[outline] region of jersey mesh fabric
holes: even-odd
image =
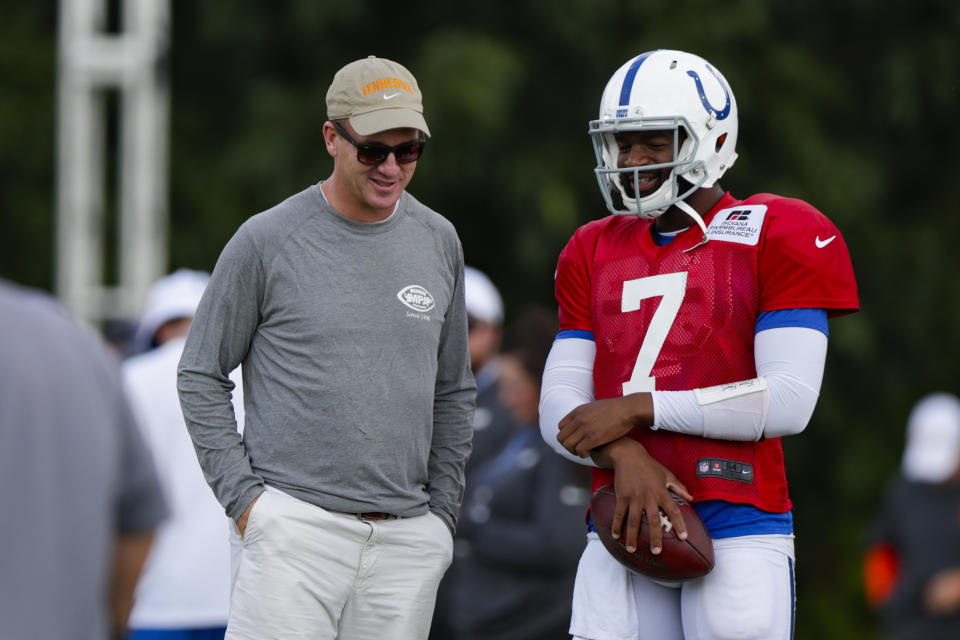
[[[596,344],[594,379],[596,399],[621,396],[643,345],[656,357],[649,372],[658,390],[688,390],[756,377],[753,350],[754,332],[759,311],[805,306],[812,301],[836,314],[855,309],[858,303],[848,254],[841,238],[829,252],[842,267],[832,276],[819,268],[804,267],[808,254],[820,261],[825,255],[791,249],[790,245],[819,237],[840,236],[828,219],[804,202],[762,197],[769,209],[761,234],[754,244],[713,240],[687,253],[700,239],[699,229],[690,229],[665,246],[657,246],[649,230],[654,222],[632,217],[609,217],[581,227],[564,250],[558,263],[557,285],[561,330],[593,331]],[[791,508],[779,438],[753,442],[719,441],[639,427],[630,434],[689,488],[696,500],[717,499],[752,505],[781,514]],[[655,276],[667,277],[641,297],[637,310],[624,312],[625,283],[637,283]],[[650,328],[658,311],[672,321],[660,350],[649,349]],[[712,460],[730,461],[739,474],[746,468],[752,472],[731,480],[733,474],[710,475]],[[742,205],[727,194],[705,218],[707,225],[720,210]],[[613,480],[612,470],[594,470],[594,489]],[[669,317],[667,297],[683,296],[675,316]],[[783,261],[764,253],[785,254]]]

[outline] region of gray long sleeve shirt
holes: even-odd
[[[462,249],[452,224],[404,191],[395,213],[380,223],[362,223],[343,217],[327,204],[317,184],[246,221],[224,248],[195,317],[179,367],[178,386],[184,416],[208,482],[230,518],[237,519],[267,484],[328,510],[344,512],[382,511],[408,517],[432,511],[454,528],[463,492],[463,469],[470,450],[475,391],[467,349]],[[242,363],[246,417],[243,437],[238,433],[231,404],[229,372]]]

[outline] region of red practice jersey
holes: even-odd
[[[702,238],[701,230],[693,225],[665,246],[657,246],[650,231],[654,221],[632,216],[610,216],[579,228],[560,255],[556,278],[560,329],[590,331],[595,339],[594,388],[596,400],[639,391],[688,390],[755,378],[754,336],[758,315],[767,311],[802,308],[826,309],[831,317],[859,309],[856,285],[848,250],[839,231],[822,213],[803,201],[763,193],[739,202],[727,193],[705,216],[709,242],[690,251]],[[718,499],[753,505],[765,511],[780,513],[791,510],[780,438],[749,442],[720,441],[639,426],[629,434],[688,487],[696,500]],[[612,470],[594,469],[593,488],[613,482]]]

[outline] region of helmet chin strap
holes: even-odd
[[[703,236],[700,242],[692,247],[684,250],[683,252],[689,252],[703,245],[708,241],[706,225],[701,217],[693,207],[683,200],[679,200],[675,205],[693,219],[703,232]]]

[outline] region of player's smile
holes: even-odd
[[[635,182],[633,173],[628,173],[623,175],[624,186],[626,191],[630,197],[644,197],[656,191],[667,178],[668,180],[669,172],[668,168],[650,172],[637,172]]]

